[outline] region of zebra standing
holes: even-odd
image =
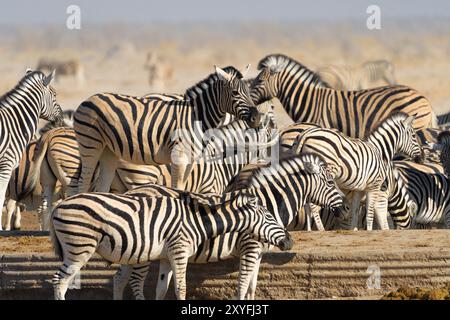
[[[373,87],[373,84],[378,81],[382,81],[388,85],[396,85],[394,66],[388,60],[375,60],[373,61],[367,61],[358,68],[348,68],[336,66],[330,66],[319,68],[316,72],[322,81],[328,85],[331,88],[342,91],[353,91],[367,89]]]
[[[295,153],[307,152],[321,155],[331,168],[337,183],[341,188],[353,192],[352,215],[353,219],[352,226],[357,227],[357,213],[363,193],[366,194],[367,210],[367,230],[372,230],[373,217],[375,213],[379,225],[383,229],[388,229],[387,216],[387,208],[389,195],[388,178],[391,168],[389,164],[397,154],[404,154],[416,160],[421,161],[422,152],[412,125],[414,117],[399,113],[391,116],[385,120],[369,135],[365,141],[353,138],[349,138],[336,130],[317,128],[308,129],[298,136],[298,140],[291,149]],[[314,208],[313,215],[318,222],[318,208]],[[291,132],[296,125],[290,127]]]
[[[407,86],[388,86],[354,92],[338,91],[326,87],[321,81],[319,76],[298,62],[284,55],[269,55],[260,61],[258,67],[261,71],[252,84],[252,97],[256,104],[277,96],[287,112],[295,122],[310,122],[326,128],[333,128],[338,130],[350,137],[359,138],[364,138],[382,121],[388,117],[394,112],[401,112],[415,116],[414,126],[416,130],[433,126],[435,119],[430,103],[425,97]]]
[[[292,249],[293,242],[290,236],[268,211],[253,196],[237,193],[226,194],[224,201],[218,204],[213,204],[193,194],[187,193],[183,198],[163,197],[144,197],[125,195],[116,195],[104,193],[85,193],[68,198],[58,205],[52,213],[51,237],[55,251],[63,264],[54,277],[55,299],[63,299],[68,286],[74,275],[85,265],[96,251],[110,263],[135,264],[162,259],[168,259],[174,274],[174,286],[178,299],[185,299],[186,291],[186,271],[188,259],[197,249],[201,243],[209,239],[228,232],[249,233],[258,240],[278,246],[282,250]]]
[[[261,165],[251,165],[253,169],[246,179],[239,179],[240,183],[231,180],[228,191],[233,192],[244,189],[248,192],[255,195],[262,204],[267,207],[277,220],[287,227],[295,220],[301,208],[309,201],[330,208],[339,208],[342,204],[342,194],[329,174],[325,163],[318,156],[310,155],[302,155],[283,159],[275,166]],[[195,255],[188,261],[192,263],[202,263],[213,262],[235,257],[240,258],[240,266],[238,292],[238,298],[243,299],[248,292],[248,297],[254,298],[257,274],[262,252],[268,249],[247,236],[234,233],[229,233],[201,243]],[[114,279],[114,299],[121,299],[123,291],[129,278],[131,278],[131,287],[136,298],[144,299],[143,286],[150,264],[133,265],[134,267],[122,265]],[[154,197],[167,196],[179,198],[181,191],[161,186],[145,186],[131,190],[126,194]],[[156,296],[157,300],[164,298],[170,282],[171,272],[169,264],[161,261]]]
[[[37,129],[39,117],[49,121],[55,121],[60,118],[62,112],[60,107],[56,100],[56,93],[50,84],[54,78],[54,72],[47,76],[38,71],[32,71],[28,69],[25,75],[14,88],[5,94],[0,99],[0,208],[3,208],[6,192],[13,170],[19,165],[21,157],[26,147],[32,139]],[[0,222],[1,220],[1,211],[0,213]],[[1,223],[0,230],[2,230]]]
[[[216,67],[216,72],[187,90],[183,100],[165,101],[158,99],[132,97],[118,94],[98,94],[83,102],[75,112],[74,126],[80,146],[80,152],[82,159],[82,167],[79,185],[79,192],[87,191],[96,165],[100,162],[100,171],[106,173],[100,181],[100,191],[108,190],[116,168],[118,158],[137,164],[172,164],[172,186],[182,189],[191,167],[191,155],[197,156],[202,143],[198,133],[217,126],[227,112],[234,114],[237,118],[248,122],[251,127],[258,127],[260,116],[251,99],[249,90],[242,80],[243,74],[232,67],[223,69]]]

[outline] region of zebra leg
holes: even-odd
[[[172,270],[170,262],[166,260],[160,260],[159,271],[158,279],[155,298],[157,299],[155,300],[163,300],[165,297],[169,287],[171,278],[172,278]]]
[[[320,231],[325,231],[320,214],[321,207],[310,203],[311,215],[313,218],[316,225],[317,230]]]
[[[351,211],[352,217],[351,226],[351,230],[358,230],[359,216],[361,197],[362,199],[363,192],[359,191],[354,191],[353,193]]]
[[[113,299],[116,300],[123,300],[123,293],[131,274],[133,266],[131,265],[120,265],[119,269],[118,269],[113,278]]]
[[[261,258],[259,258],[255,263],[254,269],[253,271],[253,275],[250,281],[250,283],[246,298],[248,300],[254,300],[255,298],[256,289],[257,285],[257,280],[260,266]]]
[[[93,254],[94,253],[86,253],[79,256],[81,260],[75,262],[71,260],[65,260],[63,266],[61,266],[57,273],[53,276],[54,294],[55,300],[65,300],[65,295],[69,286],[80,271],[82,267],[86,264],[89,259]]]
[[[144,264],[133,265],[133,267],[130,281],[130,285],[132,290],[133,296],[134,296],[136,300],[145,300],[144,291],[144,286],[147,275],[149,271],[150,263],[142,263]]]
[[[20,205],[17,205],[14,217],[14,222],[13,227],[14,225],[14,230],[20,230],[21,228],[21,209]]]
[[[307,231],[311,231],[312,230],[311,225],[311,209],[308,203],[304,206],[304,210],[306,215],[306,225]]]
[[[103,146],[100,148],[93,148],[95,152],[89,149],[82,147],[81,142],[80,144],[81,166],[81,171],[80,176],[78,182],[78,193],[83,193],[89,191],[92,183],[95,171],[100,158],[104,150]]]
[[[109,192],[118,166],[118,160],[114,154],[107,148],[103,152],[99,161],[100,165],[99,170],[99,176],[95,190],[98,192]]]
[[[41,230],[45,230],[45,231],[49,230],[49,221],[51,214],[53,201],[53,197],[55,188],[56,181],[55,180],[53,185],[49,184],[43,185],[42,188],[42,198],[40,210],[38,210],[40,215],[39,217],[40,221],[40,226]]]
[[[240,257],[240,265],[238,281],[237,296],[238,300],[244,300],[246,296],[249,289],[249,285],[254,275],[254,273],[259,271],[254,267],[257,265],[257,261],[261,259],[262,254],[262,250],[261,245],[256,241],[250,240],[246,242],[244,250]]]
[[[177,189],[184,190],[185,188],[184,182],[186,178],[191,172],[187,172],[188,166],[190,164],[190,160],[188,155],[185,151],[181,143],[177,143],[173,148],[171,154],[171,187]],[[192,168],[191,164],[188,168]]]
[[[13,214],[17,207],[17,205],[16,201],[12,199],[8,199],[6,203],[6,219],[4,229],[7,230],[11,230],[11,224],[13,216]]]
[[[3,207],[5,200],[5,196],[9,183],[9,182],[11,175],[12,170],[8,169],[7,168],[6,172],[2,173],[2,176],[6,178],[4,178],[0,179],[0,232],[2,229],[2,219]]]
[[[371,193],[373,197],[372,199],[375,215],[377,222],[381,229],[382,230],[389,230],[389,225],[387,217],[388,217],[388,195],[384,193],[386,192],[381,191],[377,192]]]
[[[186,248],[179,246],[177,247],[169,248],[168,252],[168,256],[173,272],[173,276],[175,292],[176,296],[178,300],[186,300],[186,272],[188,261],[188,256],[184,253],[186,252]]]

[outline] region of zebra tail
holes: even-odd
[[[62,247],[60,242],[57,236],[54,228],[54,224],[52,223],[54,214],[56,210],[56,209],[57,208],[53,209],[49,218],[49,227],[50,237],[54,251],[55,254],[59,260],[59,261],[63,261],[64,259],[62,251]]]
[[[38,141],[33,155],[32,160],[35,165],[39,165],[38,167],[40,168],[40,164],[42,163],[44,157],[45,157],[48,147],[48,143],[50,139],[50,132],[52,131],[48,131],[41,136]]]

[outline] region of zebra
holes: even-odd
[[[366,194],[367,210],[367,230],[372,230],[373,217],[375,213],[379,225],[383,229],[388,229],[387,214],[387,202],[389,197],[388,178],[391,168],[388,163],[392,161],[396,154],[404,154],[413,158],[417,162],[422,161],[422,151],[415,134],[412,124],[414,117],[401,113],[396,113],[385,120],[364,140],[347,137],[336,130],[320,128],[311,128],[298,135],[297,140],[292,147],[292,153],[306,152],[321,155],[329,165],[335,176],[338,185],[344,190],[353,191],[352,214],[352,226],[357,227],[357,213],[363,193]],[[314,207],[312,214],[317,224],[319,220],[318,215],[319,208]],[[291,131],[295,130],[295,124],[288,129]],[[283,141],[283,134],[280,139]]]
[[[268,208],[277,220],[285,226],[287,226],[296,219],[297,213],[307,200],[333,209],[341,206],[343,196],[329,174],[325,163],[319,156],[305,154],[281,159],[277,165],[257,164],[248,165],[253,168],[250,174],[244,179],[238,179],[241,183],[231,180],[226,192],[236,192],[241,191],[254,194],[263,205]],[[197,252],[188,262],[195,263],[204,263],[217,261],[240,256],[240,269],[238,291],[238,298],[243,299],[249,290],[248,296],[253,300],[256,286],[256,278],[262,251],[270,249],[256,242],[247,236],[234,233],[229,233],[203,242]],[[114,299],[121,299],[123,291],[129,278],[131,278],[131,287],[136,298],[144,300],[143,285],[149,267],[149,263],[132,266],[134,267],[122,265],[114,278]],[[149,185],[131,190],[126,194],[154,197],[166,196],[179,197],[182,191],[155,185]],[[156,299],[163,299],[167,291],[171,275],[170,266],[161,262],[156,295]],[[250,282],[252,286],[248,290]]]
[[[11,230],[11,226],[13,225],[14,229],[21,229],[21,211],[25,210],[26,207],[30,205],[33,207],[35,197],[40,195],[41,190],[39,186],[39,167],[32,162],[32,158],[37,144],[37,140],[32,140],[26,147],[24,153],[23,153],[18,167],[14,170],[8,185],[8,188],[6,192],[6,219],[4,227],[4,230]]]
[[[231,66],[224,69],[216,67],[216,71],[205,79],[187,90],[183,100],[163,101],[108,93],[95,95],[80,104],[74,114],[74,128],[79,142],[82,166],[78,192],[84,192],[88,190],[91,178],[98,161],[101,165],[102,177],[99,191],[107,191],[117,165],[117,158],[138,164],[172,164],[172,186],[182,188],[191,167],[189,156],[197,156],[202,143],[199,139],[198,131],[217,127],[226,112],[232,113],[240,119],[248,122],[251,127],[258,127],[260,116],[250,97],[249,88],[242,82],[243,74]]]
[[[450,183],[446,175],[436,169],[436,165],[419,164],[408,161],[394,161],[394,165],[406,183],[402,186],[398,187],[398,197],[389,201],[389,210],[394,222],[398,225],[400,222],[402,228],[413,228],[434,225],[444,225],[450,229]],[[408,210],[404,209],[403,199],[406,195],[413,202],[408,204]]]
[[[394,67],[393,64],[386,60],[376,60],[372,61],[367,61],[358,68],[348,68],[336,66],[330,66],[319,68],[316,72],[320,79],[331,88],[342,91],[356,91],[371,88],[371,85],[376,82],[381,80],[388,85],[394,85],[396,84]]]
[[[50,121],[55,121],[60,119],[62,111],[56,100],[56,94],[54,90],[50,85],[55,75],[54,71],[46,77],[41,71],[34,71],[27,69],[25,76],[21,79],[15,87],[0,97],[0,208],[3,208],[6,190],[8,186],[13,170],[19,165],[21,157],[26,147],[32,139],[36,131],[39,119],[40,118]],[[0,213],[0,222],[1,220],[1,211]],[[1,223],[0,230],[2,230]]]
[[[165,197],[145,197],[126,195],[117,195],[105,193],[83,193],[68,198],[59,204],[52,213],[51,237],[56,254],[63,263],[53,280],[56,299],[64,299],[68,285],[78,271],[85,265],[95,252],[111,263],[135,264],[164,259],[168,260],[174,273],[174,285],[177,298],[184,300],[186,293],[186,270],[189,257],[196,252],[201,243],[216,236],[230,232],[248,233],[258,241],[267,242],[284,250],[292,249],[293,241],[288,232],[278,223],[270,212],[259,204],[256,197],[239,192],[226,194],[222,202],[215,203],[193,193],[185,192],[181,198]]]
[[[348,92],[344,91],[339,91],[329,88],[321,81],[319,76],[298,62],[284,55],[277,54],[266,57],[260,61],[258,67],[261,71],[252,84],[251,95],[256,104],[274,97],[278,98],[286,111],[295,122],[308,122],[320,125],[325,128],[333,128],[339,130],[347,136],[355,138],[364,138],[382,121],[388,117],[394,112],[401,112],[415,116],[414,129],[420,129],[434,126],[435,117],[429,102],[425,97],[407,86],[388,86],[365,90]]]

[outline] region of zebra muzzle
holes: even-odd
[[[281,251],[284,251],[291,250],[293,246],[294,242],[292,238],[288,232],[286,232],[284,238],[280,240],[277,246]]]

